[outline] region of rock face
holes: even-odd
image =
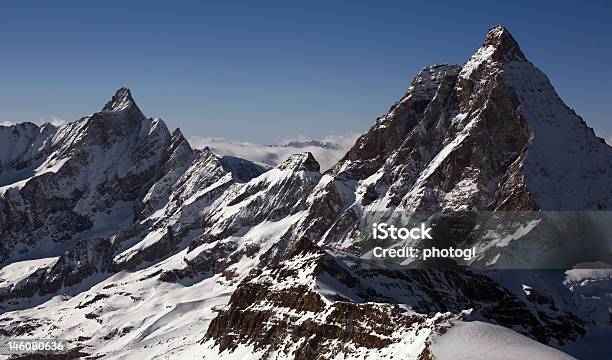
[[[421,70],[403,96],[355,144],[337,164],[323,174],[311,153],[297,153],[272,169],[235,157],[215,155],[210,149],[193,150],[179,129],[170,133],[162,120],[145,118],[127,89],[121,88],[99,112],[63,126],[23,124],[0,128],[3,150],[0,159],[0,336],[69,337],[80,353],[104,358],[321,359],[435,358],[444,352],[444,339],[456,339],[456,329],[487,329],[493,342],[510,335],[528,349],[531,358],[570,358],[542,343],[584,358],[610,353],[609,344],[595,341],[610,334],[609,272],[472,270],[384,269],[361,260],[359,223],[371,212],[411,213],[417,211],[452,213],[459,211],[608,210],[612,208],[612,151],[557,95],[544,74],[529,63],[509,31],[497,26],[489,32],[483,44],[464,65],[434,65]],[[482,246],[487,260],[503,261],[501,254],[517,250],[510,245]],[[474,356],[486,345],[463,340],[456,345]],[[525,244],[538,244],[538,226],[519,239]]]
[[[245,278],[232,295],[228,304],[210,324],[204,342],[213,342],[220,352],[235,350],[239,345],[249,345],[268,354],[283,353],[292,359],[334,358],[338,353],[358,357],[359,349],[372,349],[374,353],[391,345],[400,343],[403,336],[416,337],[419,332],[426,333],[426,338],[453,326],[453,321],[479,319],[511,328],[521,328],[519,331],[545,344],[554,343],[562,344],[575,341],[584,335],[589,324],[566,309],[558,308],[554,300],[529,292],[527,296],[514,294],[487,276],[467,271],[412,270],[400,271],[364,268],[358,259],[342,254],[326,252],[307,241],[290,258],[274,266],[265,266],[254,270]],[[415,350],[414,355],[423,357],[427,355],[426,341],[422,341],[422,346]],[[469,314],[462,313],[469,308]]]

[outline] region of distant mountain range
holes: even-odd
[[[561,101],[545,75],[529,62],[505,27],[493,27],[480,47],[464,65],[432,65],[420,71],[400,99],[346,150],[336,142],[290,142],[281,146],[223,146],[213,140],[196,150],[178,129],[171,132],[161,119],[145,117],[126,88],[121,88],[99,112],[60,126],[25,123],[0,127],[0,338],[67,338],[72,346],[68,353],[46,357],[60,359],[417,359],[602,359],[612,354],[612,271],[607,269],[511,270],[451,268],[391,269],[367,265],[358,252],[363,240],[358,224],[370,213],[459,212],[612,211],[612,149],[576,114]],[[493,234],[500,241],[482,246],[478,260],[495,266],[527,244],[540,252],[541,227],[534,223],[505,235]],[[315,149],[331,163],[322,174]]]
[[[250,160],[255,162],[272,166],[277,166],[293,154],[299,152],[311,152],[320,164],[322,171],[325,171],[338,162],[338,161],[354,143],[358,136],[347,135],[345,136],[330,136],[323,140],[293,140],[284,142],[280,144],[263,145],[247,142],[241,142],[218,138],[189,137],[189,142],[196,148],[202,148],[207,147],[216,154],[234,156]]]

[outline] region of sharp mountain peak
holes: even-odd
[[[303,152],[301,153],[296,153],[292,155],[280,164],[278,168],[282,170],[288,169],[292,169],[296,171],[320,172],[320,165],[314,157],[311,152]]]
[[[130,89],[125,87],[119,88],[112,97],[110,101],[106,103],[102,110],[103,111],[117,112],[132,108],[138,108],[135,101],[132,96]]]
[[[510,32],[503,26],[499,25],[491,28],[487,34],[486,38],[482,46],[485,47],[491,46],[495,49],[493,56],[496,60],[517,61],[522,61],[527,60],[521,50],[519,45]]]

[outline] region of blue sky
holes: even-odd
[[[148,116],[161,116],[171,128],[180,127],[187,136],[222,137],[244,141],[272,143],[299,135],[313,138],[363,132],[404,92],[415,73],[424,66],[437,63],[463,63],[480,46],[486,32],[492,25],[503,24],[514,34],[528,58],[548,75],[562,98],[602,135],[612,136],[611,107],[612,4],[608,1],[563,2],[555,1],[458,2],[432,1],[310,1],[300,2],[278,1],[213,2],[193,1],[123,1],[4,2],[0,11],[0,121],[42,121],[55,117],[71,121],[98,110],[119,86],[130,87],[139,105]]]

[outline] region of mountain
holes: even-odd
[[[609,211],[612,205],[612,149],[560,100],[546,76],[529,62],[510,33],[504,27],[493,27],[476,53],[463,65],[432,65],[418,73],[403,96],[325,173],[311,152],[296,152],[271,168],[238,157],[217,155],[211,148],[193,149],[178,129],[171,133],[162,120],[144,117],[127,88],[120,89],[101,111],[62,126],[21,124],[0,128],[3,149],[0,160],[0,337],[69,338],[71,350],[54,358],[155,359],[451,359],[462,357],[485,359],[535,358],[552,359],[600,359],[610,353],[612,282],[606,254],[586,260],[598,261],[603,269],[502,269],[498,267],[551,248],[547,238],[573,243],[545,227],[553,220],[514,219],[508,228],[484,231],[471,223],[469,213],[528,214],[568,213],[579,236],[594,220],[581,213]],[[371,262],[364,254],[363,222],[388,214],[439,214],[465,243],[480,250],[471,267],[451,266],[390,267]],[[287,147],[304,149],[321,145],[308,142]]]

